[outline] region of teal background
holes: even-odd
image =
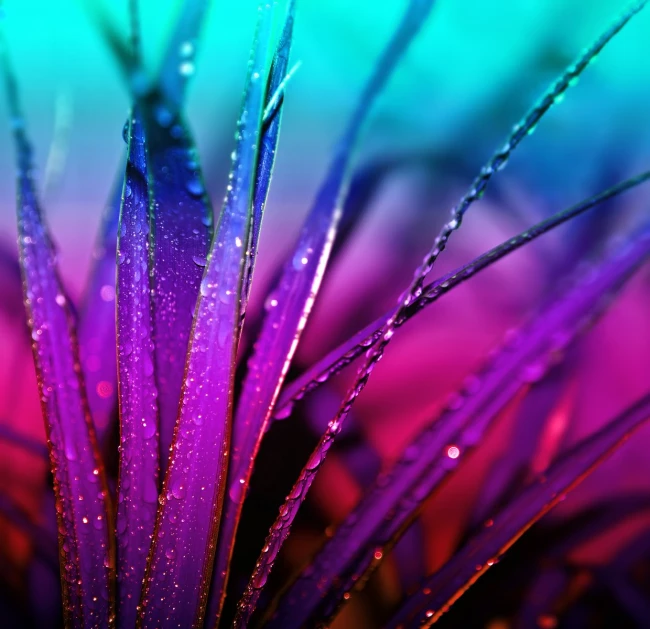
[[[425,151],[458,157],[477,169],[549,81],[627,5],[619,0],[506,0],[499,2],[439,0],[429,21],[401,65],[375,111],[359,156],[361,162],[390,153]],[[110,53],[89,16],[88,6],[100,6],[126,34],[128,2],[68,0],[6,0],[4,21],[42,181],[58,110],[70,115],[71,127],[62,176],[45,194],[45,205],[61,250],[61,264],[74,293],[79,293],[100,215],[122,148],[121,130],[128,108],[127,91]],[[336,139],[373,64],[403,10],[404,1],[299,0],[293,60],[303,62],[290,87],[268,215],[269,232],[288,241],[310,203]],[[572,201],[594,189],[594,181],[607,169],[625,174],[647,156],[650,95],[650,10],[635,19],[588,70],[583,79],[518,152],[509,173],[534,192],[553,200]],[[256,12],[254,0],[215,1],[209,15],[189,96],[188,111],[215,204],[219,206]],[[150,69],[155,68],[179,3],[169,0],[142,0],[141,9],[146,62]],[[0,234],[14,239],[13,172],[9,124],[0,125]],[[0,120],[7,120],[5,104],[1,102]]]

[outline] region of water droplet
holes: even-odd
[[[171,489],[171,493],[173,497],[180,500],[184,498],[186,494],[186,489],[181,479],[177,479],[172,485]]]
[[[190,61],[183,61],[179,66],[179,72],[182,76],[186,77],[190,77],[194,72],[195,68],[194,64]]]
[[[186,188],[189,193],[193,196],[198,197],[202,196],[204,192],[204,187],[199,177],[196,177],[189,180],[186,184]]]

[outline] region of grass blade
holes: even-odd
[[[114,576],[112,531],[106,479],[96,445],[95,433],[89,413],[79,361],[73,312],[58,274],[54,248],[38,202],[32,178],[32,151],[26,136],[24,120],[19,108],[16,82],[10,69],[3,39],[0,43],[3,68],[16,145],[18,173],[17,212],[20,258],[25,299],[33,341],[32,345],[53,473],[59,534],[60,567],[66,625],[70,627],[108,627],[113,616],[113,586]]]
[[[259,145],[250,228],[248,254],[245,259],[241,294],[240,317],[240,327],[244,322],[252,280],[264,210],[271,180],[280,128],[286,80],[288,76],[288,64],[292,41],[295,16],[295,0],[290,0],[287,6],[283,29],[273,59],[265,93],[265,106],[262,130]],[[227,508],[217,545],[217,550],[211,587],[208,614],[209,622],[217,622],[223,605],[229,573],[229,567],[234,545],[234,538],[237,522],[238,512]]]
[[[288,77],[288,66],[292,42],[295,17],[295,0],[290,0],[287,7],[283,30],[275,52],[267,85],[263,128],[260,144],[256,175],[249,253],[246,260],[242,293],[241,318],[243,323],[245,315],[253,274],[264,210],[269,190],[275,159],[275,153],[278,141],[282,115],[285,88]]]
[[[249,244],[255,169],[266,86],[258,77],[265,75],[275,4],[261,3],[259,10],[260,19],[253,48],[246,91],[237,132],[238,141],[233,160],[232,184],[225,201],[203,277],[193,325],[181,400],[169,465],[163,487],[143,589],[139,623],[146,626],[203,626],[226,479],[239,325],[240,301],[245,257]]]
[[[150,225],[155,355],[155,369],[160,417],[160,454],[161,469],[164,473],[171,443],[183,378],[184,361],[192,323],[193,311],[198,296],[212,234],[213,219],[212,208],[206,194],[199,163],[190,133],[180,114],[175,114],[153,96],[143,109],[149,159]]]
[[[156,391],[153,370],[153,349],[148,266],[149,249],[148,234],[148,191],[144,133],[139,113],[135,109],[129,127],[129,145],[118,240],[117,269],[117,332],[120,422],[120,453],[116,531],[117,538],[118,596],[117,619],[121,626],[134,626],[139,598],[158,502],[158,483],[159,457]]]
[[[408,599],[391,623],[391,627],[417,626],[422,627],[432,626],[467,589],[481,576],[536,522],[558,503],[592,471],[628,439],[632,433],[650,417],[650,395],[647,395],[590,437],[584,440],[567,453],[533,484],[516,497],[444,566],[424,582],[420,590]]]
[[[276,289],[266,302],[270,304],[254,353],[251,359],[241,398],[247,402],[239,405],[234,426],[232,459],[229,477],[229,499],[226,505],[225,521],[233,521],[231,528],[234,535],[256,455],[276,399],[319,289],[341,216],[340,208],[346,196],[352,153],[371,107],[391,75],[399,60],[420,28],[431,8],[434,0],[411,0],[401,24],[382,55],[375,71],[366,85],[349,124],[338,145],[328,173],[301,231],[295,248],[284,266]]]

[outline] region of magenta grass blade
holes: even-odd
[[[580,443],[558,461],[542,476],[515,498],[450,560],[447,564],[423,583],[421,589],[409,599],[391,622],[390,627],[431,627],[467,589],[481,576],[536,522],[558,503],[592,471],[628,439],[634,431],[650,417],[650,395],[643,398],[590,437]]]
[[[232,536],[222,543],[232,546],[243,502],[257,452],[276,399],[321,283],[341,215],[340,208],[346,196],[352,156],[368,113],[410,43],[420,29],[432,6],[434,0],[411,0],[402,21],[364,89],[345,132],[338,145],[328,173],[301,231],[294,250],[286,262],[276,288],[267,299],[268,309],[256,347],[249,364],[241,398],[245,403],[238,405],[233,436],[233,454],[229,476],[229,498],[226,505],[225,523]]]
[[[78,356],[73,313],[57,270],[55,251],[38,203],[32,177],[32,151],[26,136],[24,120],[20,111],[15,80],[9,68],[4,41],[0,41],[2,59],[17,154],[18,177],[17,186],[17,213],[20,259],[25,300],[33,342],[32,346],[53,474],[59,534],[60,567],[66,627],[109,627],[113,614],[113,583],[114,577],[112,532],[105,475],[97,450],[94,430],[88,409]]]
[[[382,476],[282,600],[270,626],[289,629],[315,617],[328,618],[334,614],[344,597],[367,572],[376,567],[386,550],[394,544],[410,523],[423,502],[457,464],[459,457],[478,442],[482,434],[508,402],[532,380],[541,378],[548,367],[583,328],[587,319],[601,313],[611,297],[650,255],[650,230],[646,230],[629,248],[629,242],[566,296],[544,311],[533,323],[498,352],[477,377],[470,378],[464,390],[450,400],[449,407],[416,438],[401,459],[389,473]]]
[[[255,171],[266,84],[259,78],[267,73],[271,31],[276,4],[263,2],[259,9],[259,20],[237,134],[238,141],[233,160],[231,183],[206,265],[194,319],[179,412],[169,464],[162,491],[143,589],[139,622],[142,626],[201,627],[204,618],[225,487],[239,327],[240,300],[245,259],[249,244]]]
[[[278,141],[283,107],[285,81],[287,76],[295,15],[295,0],[290,0],[287,6],[283,29],[275,51],[266,87],[265,98],[265,107],[256,167],[253,202],[248,251],[244,264],[240,310],[240,329],[244,321],[252,280],[263,216],[275,160],[275,153]],[[234,545],[234,537],[238,520],[239,512],[227,508],[217,545],[217,550],[211,586],[208,614],[208,619],[216,621],[222,607],[229,573],[229,565]]]
[[[139,113],[135,109],[129,127],[129,144],[118,240],[117,265],[117,334],[119,385],[120,435],[120,452],[116,530],[118,579],[117,584],[117,619],[119,626],[135,626],[140,593],[158,504],[159,455],[156,392],[153,364],[153,350],[148,263],[149,255],[147,170],[144,133]]]
[[[398,328],[435,301],[444,294],[498,260],[515,251],[529,242],[569,220],[620,194],[650,180],[650,170],[614,186],[605,191],[556,214],[492,249],[475,260],[427,285],[422,289],[422,293],[405,311],[402,317],[396,319],[394,327]],[[379,341],[383,327],[397,312],[397,307],[390,311],[367,326],[351,338],[333,350],[309,369],[296,380],[286,386],[279,398],[274,415],[277,420],[290,417],[293,404],[328,381]]]

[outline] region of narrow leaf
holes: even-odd
[[[279,137],[283,99],[293,32],[295,5],[295,0],[290,0],[287,7],[283,30],[276,48],[266,86],[264,118],[259,145],[255,176],[252,214],[250,225],[248,252],[244,262],[240,307],[240,331],[244,321],[249,297],[263,216],[275,159],[275,153]],[[228,508],[227,500],[226,511],[217,543],[217,549],[211,584],[210,597],[207,617],[210,622],[217,622],[224,600],[229,573],[229,566],[234,546],[234,540],[239,512]]]
[[[238,141],[234,156],[230,190],[227,195],[206,266],[194,319],[177,424],[156,520],[153,543],[148,560],[142,595],[139,622],[146,626],[202,626],[204,618],[225,487],[239,326],[240,302],[245,258],[249,244],[255,169],[266,85],[258,78],[265,75],[275,3],[263,2],[259,9],[259,20],[237,134]]]
[[[32,346],[53,474],[59,533],[60,564],[66,625],[70,627],[108,627],[113,614],[112,590],[114,575],[108,493],[104,472],[97,450],[94,430],[89,413],[79,361],[72,309],[58,274],[54,247],[38,203],[32,177],[32,151],[25,133],[25,124],[19,108],[16,82],[10,69],[3,39],[0,45],[17,155],[18,176],[17,187],[17,215],[20,257],[25,301],[33,341]]]
[[[289,0],[283,30],[275,52],[267,85],[263,128],[260,143],[256,175],[249,252],[246,261],[242,293],[241,320],[245,316],[257,252],[262,220],[273,171],[282,115],[284,95],[293,34],[295,7],[295,0]]]
[[[311,615],[328,618],[333,615],[349,590],[369,571],[376,567],[386,550],[392,546],[412,521],[423,502],[465,455],[467,448],[473,447],[501,410],[530,382],[541,378],[548,367],[585,326],[585,321],[603,311],[612,293],[618,289],[650,255],[650,230],[646,230],[629,248],[629,242],[595,272],[591,273],[562,299],[548,308],[521,333],[514,335],[501,351],[496,353],[479,375],[469,378],[463,391],[451,397],[447,409],[417,436],[391,471],[381,477],[283,599],[271,626],[295,627]]]
[[[148,266],[149,249],[148,232],[148,196],[145,139],[139,112],[135,109],[130,122],[128,155],[119,230],[117,260],[117,339],[119,376],[120,452],[116,530],[117,534],[118,598],[117,616],[119,625],[127,627],[135,625],[138,602],[158,504],[158,479],[159,461],[156,392],[153,369],[153,349]]]
[[[391,627],[432,626],[467,589],[481,576],[535,523],[558,503],[590,473],[628,439],[632,433],[650,417],[650,394],[635,404],[566,454],[535,482],[518,496],[492,520],[488,521],[482,531],[467,543],[465,547],[437,572],[426,580],[419,591],[408,599],[391,623]]]
[[[285,264],[278,284],[267,300],[269,306],[258,341],[249,365],[234,425],[233,454],[229,472],[229,499],[226,504],[225,520],[232,534],[225,544],[232,545],[256,454],[270,417],[276,399],[319,289],[341,216],[341,208],[347,192],[352,155],[371,107],[390,77],[399,60],[422,25],[432,6],[434,0],[410,0],[405,14],[395,34],[382,55],[375,71],[366,85],[346,130],[338,145],[328,173],[301,231],[294,250]]]

